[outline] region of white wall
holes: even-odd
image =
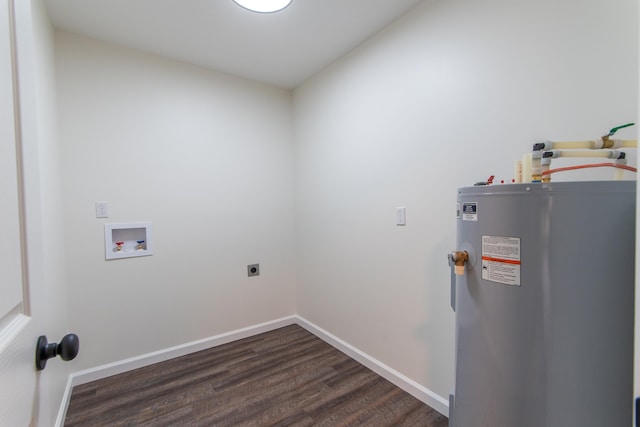
[[[634,0],[622,0],[615,3],[577,1],[429,0],[371,40],[294,91],[294,113],[296,152],[298,314],[309,320],[447,399],[453,380],[454,317],[449,304],[450,274],[445,255],[454,248],[456,189],[496,175],[498,179],[512,177],[513,162],[540,140],[595,139],[616,125],[638,120],[638,3]],[[407,227],[396,227],[394,212],[396,206],[406,206]],[[636,138],[636,130],[620,131],[619,137]]]
[[[293,241],[293,158],[290,92],[102,43],[59,31],[56,42],[60,127],[63,155],[65,226],[71,324],[81,339],[81,353],[73,366],[76,370],[111,362],[222,333],[295,313],[295,283]],[[153,223],[154,256],[105,262],[103,226],[105,222],[149,221]],[[94,201],[109,201],[110,218],[95,219]],[[261,276],[248,279],[247,264],[260,263]]]

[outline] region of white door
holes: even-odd
[[[23,208],[25,198],[33,197],[28,191],[22,178],[23,166],[21,145],[18,88],[15,69],[13,0],[0,0],[0,425],[12,426],[43,425],[39,419],[39,409],[43,401],[47,401],[47,396],[41,396],[42,376],[35,370],[35,349],[37,337],[42,333],[43,321],[37,311],[43,310],[33,303],[33,295],[43,290],[33,286],[28,277],[38,268],[36,261],[30,266],[28,260],[33,248],[27,250],[28,244],[39,241],[27,233],[31,231]]]

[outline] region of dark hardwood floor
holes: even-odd
[[[297,325],[293,325],[262,334],[100,380],[74,387],[64,426],[384,426],[406,426],[447,427],[447,418]]]

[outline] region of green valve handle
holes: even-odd
[[[636,123],[630,123],[622,125],[612,128],[606,136],[611,136],[615,134],[618,130],[628,127],[632,126]]]

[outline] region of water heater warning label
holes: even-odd
[[[464,221],[478,221],[478,217],[477,202],[463,202],[462,205],[462,217]]]
[[[520,238],[493,236],[488,236],[482,235],[482,278],[486,280],[508,285],[520,286],[520,267],[521,263],[520,256]]]

